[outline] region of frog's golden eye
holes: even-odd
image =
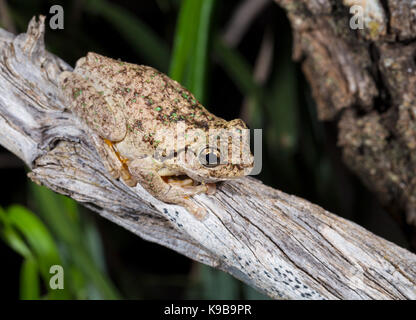
[[[200,152],[199,159],[200,163],[204,166],[210,168],[218,166],[220,163],[220,153],[217,149],[209,147],[207,147]]]

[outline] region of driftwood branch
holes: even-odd
[[[30,178],[59,193],[67,195],[96,211],[104,217],[124,227],[142,238],[168,247],[190,258],[225,271],[274,298],[293,299],[416,299],[416,255],[367,231],[361,227],[304,200],[273,189],[252,178],[246,178],[220,185],[215,196],[199,195],[194,199],[208,210],[208,218],[201,222],[180,207],[163,203],[155,199],[140,187],[130,188],[110,177],[79,122],[64,106],[61,92],[57,85],[58,74],[64,70],[71,70],[70,66],[44,49],[44,19],[30,21],[27,33],[16,36],[0,29],[0,143],[23,160],[31,170]]]

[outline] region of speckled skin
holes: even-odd
[[[236,145],[230,143],[229,136],[235,141],[240,138],[242,129],[246,129],[244,122],[239,119],[228,122],[208,112],[187,89],[164,74],[150,67],[122,62],[93,53],[78,60],[74,72],[63,72],[60,76],[60,83],[70,103],[70,108],[99,137],[93,137],[96,146],[107,167],[115,178],[121,177],[130,187],[139,183],[160,201],[182,205],[200,219],[205,215],[205,209],[195,205],[189,197],[200,192],[211,192],[216,189],[209,183],[241,177],[249,173],[253,165],[253,158],[248,144],[244,140]],[[231,151],[245,154],[248,160],[241,163],[229,163],[206,167],[200,160],[200,156],[215,149],[215,155],[227,158]],[[213,142],[205,137],[214,130],[219,139],[214,149],[207,149]],[[185,175],[190,178],[172,179],[171,177]],[[179,133],[178,128],[182,128],[183,135]]]

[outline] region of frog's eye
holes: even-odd
[[[203,166],[208,167],[215,167],[219,165],[220,163],[220,154],[218,150],[210,147],[208,147],[201,151],[199,158],[200,162]]]

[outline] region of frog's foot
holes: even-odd
[[[207,213],[206,209],[194,203],[191,199],[191,197],[197,194],[203,193],[207,192],[207,187],[202,185],[196,186],[180,186],[168,184],[169,188],[166,193],[161,196],[156,195],[156,197],[165,202],[171,203],[183,206],[197,218],[197,219],[202,220],[204,219]]]
[[[186,209],[196,218],[201,221],[207,216],[207,212],[206,209],[196,204],[191,200],[189,198],[185,198],[182,200],[176,200],[175,204],[183,206]]]
[[[197,194],[203,193],[207,193],[210,188],[208,185],[202,184],[198,185],[194,185],[194,181],[189,178],[173,176],[163,176],[161,177],[156,174],[163,183],[164,193],[160,194],[156,194],[155,197],[165,202],[171,203],[183,206],[197,218],[197,219],[202,220],[206,215],[206,210],[200,206],[194,203],[191,197]]]

